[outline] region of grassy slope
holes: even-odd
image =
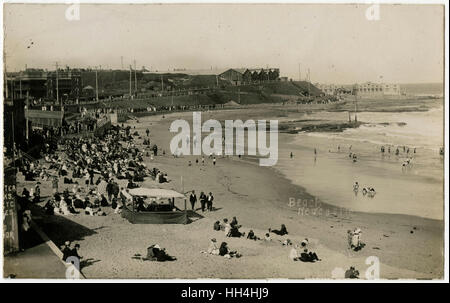
[[[230,85],[227,81],[219,80],[220,90],[215,92],[204,95],[177,96],[171,97],[165,97],[145,99],[106,101],[102,102],[102,106],[122,108],[145,108],[149,106],[190,105],[207,105],[222,104],[233,101],[243,104],[273,103],[282,101],[281,98],[273,95],[286,95],[299,96],[308,92],[308,87],[306,82],[282,82],[266,83],[240,86],[240,87]],[[184,74],[143,74],[138,72],[136,76],[139,88],[146,88],[147,93],[161,88],[161,78],[166,88],[170,86],[176,89],[187,89],[205,87],[216,87],[217,83],[217,79],[215,75],[198,75],[192,76]],[[127,94],[129,90],[129,71],[99,71],[99,81],[100,95],[111,93],[116,94]],[[88,85],[95,86],[95,74],[92,72],[84,72],[82,76],[83,78],[83,85]],[[321,91],[311,84],[310,89],[313,94]],[[238,88],[240,91],[240,98],[238,95]],[[89,107],[95,107],[94,104]],[[134,81],[132,84],[134,88]],[[134,80],[134,74],[132,78]]]

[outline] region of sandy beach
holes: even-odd
[[[156,167],[169,174],[171,182],[160,185],[146,179],[142,186],[161,187],[186,192],[194,189],[198,195],[202,191],[213,192],[215,212],[203,213],[199,210],[189,215],[193,222],[186,225],[133,225],[109,209],[104,208],[109,215],[102,217],[93,217],[80,214],[65,217],[58,215],[50,217],[42,214],[35,215],[35,220],[58,246],[69,240],[82,244],[80,252],[84,258],[82,272],[88,278],[226,278],[231,279],[242,278],[251,279],[284,278],[301,279],[308,278],[331,279],[336,268],[348,269],[352,265],[361,273],[361,278],[365,278],[365,271],[370,265],[366,264],[366,258],[376,256],[380,262],[380,279],[440,279],[443,275],[443,221],[404,215],[346,211],[319,201],[322,212],[300,211],[298,205],[289,204],[290,198],[314,201],[315,197],[311,195],[302,187],[294,184],[275,168],[259,167],[253,159],[233,157],[226,158],[218,157],[216,166],[206,157],[206,165],[195,164],[195,156],[171,157],[168,145],[173,135],[168,132],[169,124],[177,118],[192,119],[192,113],[176,113],[164,116],[151,116],[127,123],[143,137],[136,142],[142,142],[147,128],[151,130],[149,139],[167,154],[145,159],[146,167]],[[214,221],[237,216],[242,231],[254,230],[257,236],[263,237],[269,228],[278,228],[282,223],[288,227],[289,235],[282,237],[275,236],[271,244],[239,238],[226,238],[223,232],[213,231]],[[288,238],[296,244],[306,237],[310,240],[310,249],[316,252],[322,260],[315,263],[292,262],[288,257],[291,247],[285,247],[278,241]],[[133,255],[138,254],[145,256],[147,247],[156,243],[165,248],[169,254],[176,257],[178,261],[161,263],[132,259]],[[218,242],[226,241],[231,249],[240,252],[243,256],[238,259],[231,259],[200,253],[208,248],[210,238],[216,238]],[[367,244],[360,252],[349,250],[347,243],[347,229],[362,228],[362,241]],[[208,116],[217,119],[236,116],[236,110],[204,113],[204,121]],[[42,182],[42,196],[49,196],[51,192],[51,182]],[[259,113],[250,108],[246,114],[250,117]],[[25,182],[21,179],[20,186],[31,186],[32,182]],[[190,159],[194,165],[187,166]]]

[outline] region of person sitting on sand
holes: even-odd
[[[85,214],[87,215],[94,216],[95,213],[93,209],[92,209],[90,204],[88,204],[85,209]]]
[[[226,242],[222,242],[220,247],[219,250],[219,255],[229,259],[233,257],[239,258],[241,255],[235,251],[233,251],[229,250],[229,249]]]
[[[357,270],[352,266],[347,270],[345,272],[345,278],[348,279],[358,279],[359,277],[359,271]]]
[[[245,236],[245,232],[241,233],[239,230],[238,225],[231,225],[230,223],[231,228],[229,233],[228,234],[229,237],[243,237]]]
[[[353,189],[356,193],[359,189],[359,184],[360,183],[356,182],[355,183],[353,186]]]
[[[269,233],[266,233],[264,239],[264,240],[268,242],[272,241],[272,240]]]
[[[300,247],[303,249],[307,248],[307,246],[309,243],[309,242],[308,238],[306,238],[300,243]]]
[[[311,262],[320,261],[320,260],[315,252],[313,252],[307,251],[309,250],[305,248],[301,254],[299,260],[303,262]]]
[[[74,257],[79,259],[79,260],[83,258],[83,257],[79,255],[80,244],[76,243],[78,244],[75,244],[73,249],[70,250],[70,257]]]
[[[103,195],[105,194],[101,194],[100,197],[100,204],[102,207],[109,206],[108,202],[105,196]]]
[[[221,230],[221,226],[220,221],[216,221],[213,226],[213,228],[215,231],[219,231]]]
[[[280,230],[271,230],[273,229],[269,228],[269,233],[271,232],[281,236],[289,234],[288,233],[288,232],[285,225],[283,224],[282,223]]]
[[[156,258],[156,261],[160,262],[169,261],[174,261],[177,259],[167,254],[165,248],[161,248],[157,243],[153,248],[153,254]]]
[[[54,215],[55,203],[56,202],[52,199],[49,199],[46,203],[44,207],[45,211],[46,214],[49,215]]]
[[[293,261],[295,261],[299,260],[298,245],[294,245],[296,246],[292,248],[289,254],[289,259]]]
[[[250,230],[247,236],[247,239],[253,240],[257,241],[255,240],[260,240],[260,238],[255,235],[253,231],[254,230]]]
[[[207,251],[208,254],[217,255],[219,255],[219,247],[217,246],[217,242],[215,238],[212,238],[210,242],[210,244]]]
[[[226,236],[228,237],[230,236],[231,226],[228,222],[228,220],[229,219],[225,218],[223,220],[224,231]]]
[[[238,222],[236,217],[234,216],[231,223],[230,223],[232,227],[240,228],[241,226],[242,225],[238,225]]]
[[[60,213],[64,215],[69,215],[71,214],[67,204],[64,199],[65,198],[61,198],[60,205]]]

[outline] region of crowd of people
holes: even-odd
[[[139,187],[139,182],[143,182],[145,177],[149,177],[160,183],[170,181],[167,174],[156,168],[149,169],[144,162],[144,152],[135,142],[130,128],[121,126],[109,128],[102,136],[94,137],[84,137],[60,138],[58,148],[62,152],[57,152],[57,148],[46,149],[42,160],[34,160],[21,156],[17,162],[19,171],[23,174],[25,181],[31,181],[33,186],[25,185],[19,200],[20,204],[24,205],[23,216],[21,211],[21,223],[24,227],[24,231],[28,231],[31,220],[31,213],[26,206],[42,202],[40,182],[50,182],[53,193],[46,201],[43,208],[47,215],[62,215],[66,216],[79,214],[93,216],[105,216],[110,212],[104,211],[109,207],[113,209],[115,213],[120,213],[124,203],[130,203],[133,198],[129,193],[129,189]],[[158,147],[154,144],[151,148],[152,156],[157,154]],[[69,252],[69,248],[66,244],[61,249],[66,256]],[[148,137],[145,142],[150,145]],[[77,247],[71,247],[72,252]]]

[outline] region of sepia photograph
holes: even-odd
[[[5,1],[2,6],[2,150],[2,279],[8,281],[31,280],[100,280],[265,281],[269,280],[350,282],[367,281],[448,281],[448,83],[448,16],[445,2],[321,3],[295,2],[277,3],[209,2],[177,3],[136,2],[102,3],[73,1],[54,3]],[[189,287],[178,297],[214,299],[242,294],[201,290]],[[249,289],[252,297],[267,298],[268,289]]]

